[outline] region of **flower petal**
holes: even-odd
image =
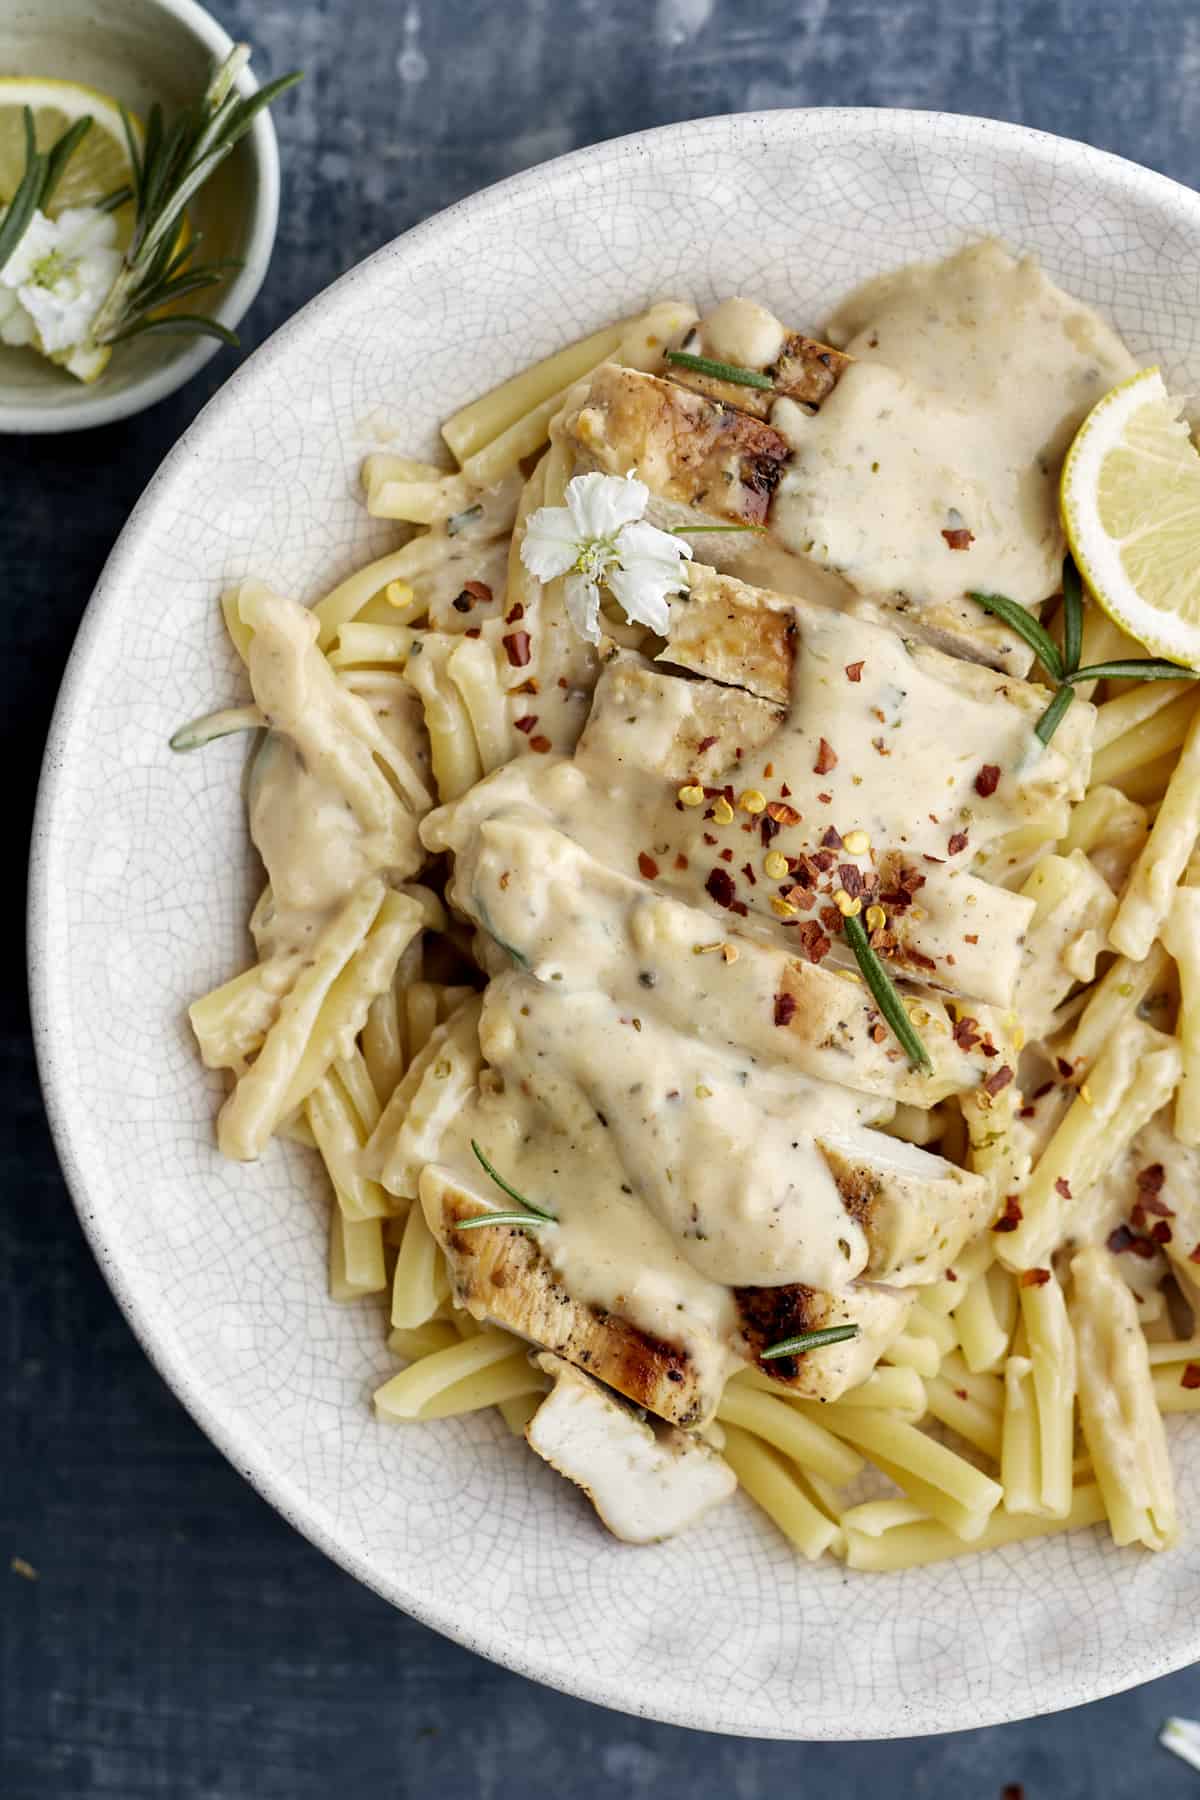
[[[598,584],[586,576],[574,574],[568,576],[565,584],[564,595],[567,614],[576,630],[586,641],[596,644],[600,642],[599,617],[600,596]]]
[[[15,289],[33,280],[33,267],[59,245],[57,225],[36,209],[0,274],[0,279],[7,288]]]
[[[563,574],[573,566],[579,556],[579,543],[570,512],[564,507],[543,507],[534,512],[527,521],[520,552],[523,565],[540,581],[549,581]]]
[[[618,569],[610,572],[607,578],[607,585],[622,607],[628,619],[632,622],[644,624],[661,636],[667,636],[669,627],[669,605],[662,583],[656,575]]]
[[[645,483],[630,477],[612,476],[594,472],[575,477],[568,483],[565,498],[578,538],[608,538],[643,516],[649,496]]]

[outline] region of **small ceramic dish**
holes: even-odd
[[[110,558],[78,636],[49,739],[35,831],[29,934],[34,1019],[46,1102],[64,1171],[104,1272],[159,1369],[228,1457],[294,1523],[354,1574],[418,1618],[526,1674],[609,1705],[708,1730],[803,1739],[883,1737],[977,1726],[1087,1701],[1200,1657],[1200,1528],[1189,1503],[1181,1545],[1161,1557],[1118,1548],[1094,1530],[1047,1537],[888,1577],[805,1563],[740,1495],[691,1532],[655,1548],[632,1548],[603,1532],[589,1506],[489,1413],[408,1428],[376,1421],[369,1395],[392,1372],[384,1306],[326,1298],[326,1192],[311,1154],[285,1141],[253,1165],[221,1158],[213,1127],[224,1083],[200,1067],[185,1007],[249,960],[245,916],[259,886],[238,785],[246,747],[232,736],[185,760],[167,747],[177,725],[243,690],[217,605],[221,587],[254,573],[308,601],[395,540],[361,505],[361,455],[382,440],[424,457],[453,409],[567,341],[662,298],[752,294],[790,321],[818,330],[839,298],[866,277],[997,234],[1113,321],[1140,362],[1158,361],[1173,392],[1194,392],[1200,377],[1200,197],[1151,172],[1060,138],[964,116],[827,109],[700,120],[587,149],[489,189],[390,244],[306,308],[230,379],[154,478]],[[1181,1416],[1169,1433],[1181,1496],[1200,1486],[1200,1430]]]
[[[143,118],[156,98],[168,113],[199,97],[214,65],[233,48],[229,34],[194,0],[0,0],[0,76],[34,75],[78,82],[115,97]],[[30,350],[0,347],[0,433],[56,433],[107,424],[145,409],[189,380],[222,346],[213,338],[151,335],[122,346],[98,381],[87,387]],[[264,108],[241,143],[200,192],[188,213],[196,230],[205,234],[205,259],[237,258],[242,266],[215,295],[209,309],[217,321],[234,330],[258,292],[267,269],[277,227],[279,196],[279,158],[274,126]],[[258,84],[247,69],[237,83],[240,92],[251,94]]]

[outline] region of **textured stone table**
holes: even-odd
[[[4,1424],[0,1472],[0,1793],[4,1800],[276,1800],[439,1795],[445,1800],[587,1800],[612,1792],[637,1800],[890,1796],[998,1800],[1007,1783],[1022,1783],[1028,1800],[1200,1795],[1200,1779],[1153,1745],[1166,1712],[1200,1713],[1200,1676],[1191,1672],[1078,1713],[956,1737],[877,1746],[794,1746],[711,1739],[606,1713],[530,1685],[433,1636],[357,1586],[282,1523],[208,1444],[147,1363],[94,1268],[58,1173],[33,1076],[21,966],[14,950],[3,963],[0,1246]],[[1115,150],[1192,184],[1200,183],[1200,13],[1182,0],[765,0],[436,0],[223,0],[226,25],[255,42],[260,75],[301,63],[309,78],[281,112],[285,208],[277,257],[246,334],[249,347],[373,246],[475,188],[578,145],[643,126],[727,110],[827,103],[944,108],[1019,120]],[[234,363],[225,355],[196,384],[138,421],[74,440],[0,440],[0,720],[11,842],[25,842],[41,747],[59,675],[91,586],[124,518],[160,459]],[[38,1570],[36,1582],[9,1570],[14,1556]]]

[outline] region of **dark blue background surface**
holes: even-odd
[[[0,1320],[4,1411],[0,1444],[0,1794],[4,1800],[243,1800],[437,1796],[442,1800],[588,1800],[606,1793],[660,1800],[998,1798],[1007,1783],[1023,1783],[1027,1800],[1200,1795],[1200,1778],[1154,1746],[1166,1712],[1200,1713],[1200,1674],[1191,1672],[1071,1715],[953,1737],[882,1746],[761,1744],[712,1738],[623,1718],[532,1686],[431,1635],[353,1583],[282,1523],[208,1444],[147,1363],[93,1266],[56,1167],[33,1074],[22,969],[15,952],[4,961],[0,1031]],[[222,21],[255,44],[260,77],[300,63],[309,79],[280,109],[285,204],[275,263],[244,336],[248,349],[366,251],[473,189],[580,144],[658,123],[734,109],[840,103],[940,108],[1018,120],[1115,150],[1193,185],[1200,185],[1200,11],[1189,0],[797,0],[425,0],[224,0]],[[87,596],[123,520],[162,456],[234,364],[226,354],[194,385],[139,420],[75,439],[0,440],[0,728],[10,843],[24,843],[53,693]],[[14,1555],[38,1569],[36,1582],[9,1571]]]

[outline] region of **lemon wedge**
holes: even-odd
[[[1084,420],[1065,458],[1060,492],[1063,523],[1075,562],[1100,607],[1123,629],[1157,655],[1188,666],[1200,665],[1200,458],[1178,404],[1170,398],[1157,367],[1140,372],[1105,395]]]
[[[95,202],[131,181],[132,172],[118,104],[111,97],[78,83],[42,78],[0,77],[0,204],[10,202],[25,169],[25,135],[23,109],[28,106],[33,114],[37,149],[45,151],[79,118],[90,115],[94,123],[66,165],[49,205],[50,216],[57,216],[64,210]],[[117,212],[118,248],[126,248],[132,229],[133,207],[126,204]],[[140,128],[134,120],[135,138],[140,138]]]

